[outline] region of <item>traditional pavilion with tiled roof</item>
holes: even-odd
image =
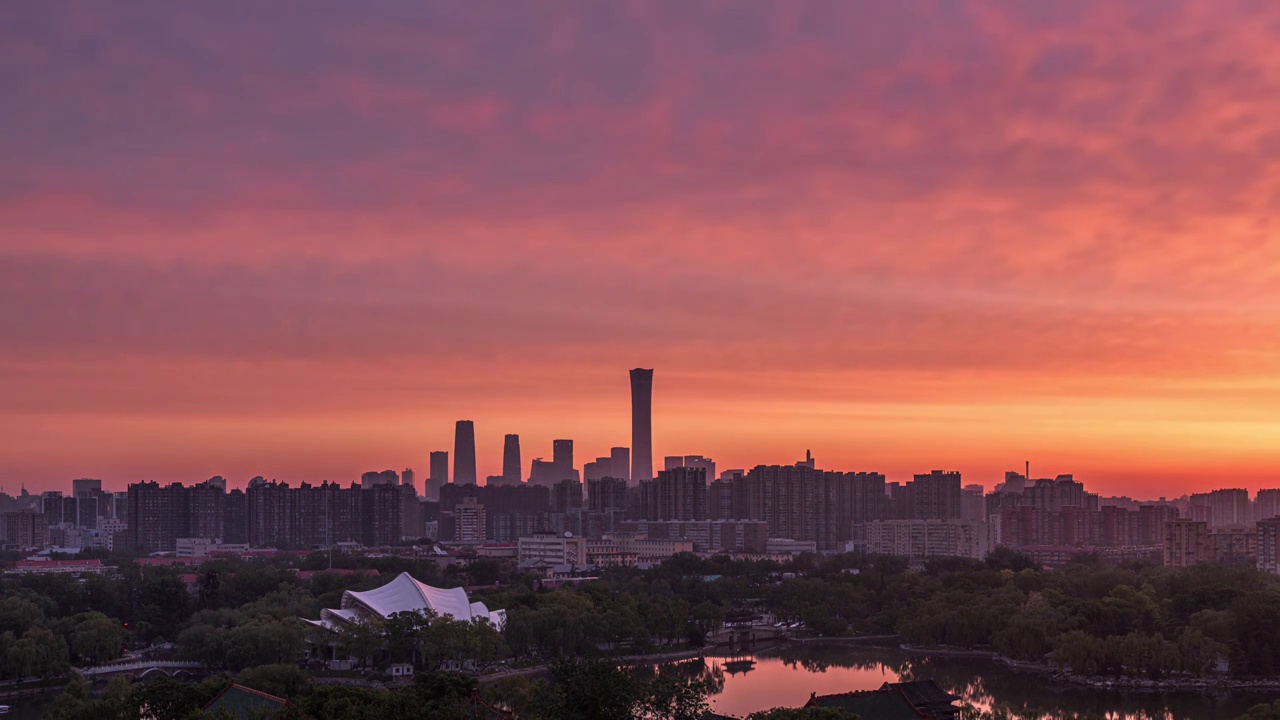
[[[237,684],[232,684],[225,689],[209,703],[203,707],[203,711],[212,715],[221,710],[225,710],[238,720],[247,720],[251,717],[274,713],[286,708],[294,707],[287,699],[278,697]]]
[[[873,718],[877,720],[923,720],[928,717],[916,709],[900,691],[866,690],[820,696],[813,694],[804,707],[840,708],[862,718]]]
[[[959,697],[945,691],[934,680],[918,680],[913,681],[894,683],[885,683],[881,689],[895,688],[901,691],[914,706],[929,717],[938,720],[952,720],[959,717],[960,710],[954,703]]]
[[[884,683],[879,689],[818,696],[814,693],[804,707],[824,707],[841,708],[868,720],[955,720],[959,715],[959,708],[953,704],[957,697],[946,692],[932,680],[923,680],[898,683]]]

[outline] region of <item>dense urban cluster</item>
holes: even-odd
[[[473,716],[480,708],[518,710],[520,718],[567,717],[594,704],[619,703],[632,718],[699,716],[716,678],[701,672],[619,681],[619,663],[566,660],[683,655],[714,642],[736,646],[735,626],[765,626],[766,636],[883,637],[927,647],[963,648],[1073,676],[1175,681],[1208,677],[1267,677],[1280,670],[1280,566],[1280,490],[1222,490],[1151,501],[1099,496],[1069,475],[1036,479],[1028,471],[1008,473],[989,491],[954,472],[931,470],[899,484],[876,472],[823,470],[810,454],[795,464],[724,470],[703,455],[669,456],[654,473],[650,457],[652,370],[632,371],[633,444],[577,466],[571,439],[555,440],[551,460],[534,459],[525,477],[518,435],[504,437],[503,473],[477,483],[474,423],[458,421],[453,452],[431,452],[429,475],[419,489],[413,470],[365,472],[357,482],[290,485],[256,476],[241,490],[218,476],[196,484],[141,482],[110,492],[96,479],[74,479],[69,490],[0,497],[0,543],[9,560],[0,588],[0,681],[32,682],[142,657],[163,659],[211,680],[131,687],[91,673],[73,682],[59,702],[59,717],[108,717],[162,704],[195,718],[200,708],[246,699],[218,694],[232,679],[278,690],[299,703],[290,710],[319,717],[393,717],[407,702],[439,707],[440,717]],[[542,674],[476,687],[475,677],[534,667]],[[354,673],[365,685],[340,689],[315,681],[333,673]],[[384,678],[397,686],[385,690],[368,678]]]
[[[1268,572],[1280,572],[1280,490],[1223,489],[1149,502],[1097,495],[1069,475],[1038,479],[1025,472],[1010,472],[988,492],[979,484],[965,484],[959,472],[931,471],[899,484],[876,472],[822,470],[811,455],[798,463],[718,471],[715,461],[701,455],[670,456],[653,472],[651,405],[653,370],[632,370],[632,447],[617,447],[578,468],[572,439],[554,440],[551,460],[534,459],[524,476],[519,435],[505,435],[502,472],[478,483],[474,422],[457,421],[451,471],[448,451],[430,452],[429,474],[419,489],[412,469],[367,472],[347,486],[333,482],[290,484],[255,476],[240,490],[218,476],[196,484],[138,482],[110,493],[95,479],[73,480],[69,496],[57,491],[14,497],[0,494],[0,543],[23,551],[97,549],[197,557],[272,549],[286,551],[390,547],[425,540],[493,556],[513,556],[548,573],[572,574],[595,567],[652,563],[680,552],[731,553],[743,558],[778,559],[800,552],[862,552],[922,559],[947,556],[983,559],[998,546],[1013,547],[1046,566],[1059,566],[1080,554],[1116,561],[1159,560],[1176,567],[1246,557]]]
[[[705,480],[713,461],[700,457],[669,458],[655,479],[631,483],[593,468],[584,483],[568,477],[551,483],[440,484],[433,499],[419,495],[410,471],[367,473],[357,484],[290,485],[254,477],[245,489],[229,489],[221,476],[192,485],[139,482],[122,492],[105,492],[99,480],[75,480],[69,495],[54,491],[16,497],[0,496],[0,537],[5,547],[31,553],[74,553],[84,549],[198,557],[272,549],[285,551],[390,547],[429,539],[450,547],[541,563],[547,568],[645,564],[682,552],[732,553],[745,558],[776,559],[799,552],[864,552],[916,559],[949,556],[983,559],[998,545],[1018,549],[1045,566],[1060,566],[1076,555],[1095,555],[1112,561],[1155,560],[1177,567],[1246,557],[1267,572],[1280,572],[1280,490],[1221,490],[1147,502],[1097,496],[1069,476],[1035,480],[1011,471],[991,492],[963,483],[959,473],[933,471],[898,484],[875,472],[824,472],[810,459],[788,466],[761,466]]]

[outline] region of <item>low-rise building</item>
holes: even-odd
[[[810,540],[797,540],[786,538],[767,538],[765,553],[773,555],[797,555],[807,552],[817,552],[817,547],[816,541]]]
[[[504,558],[518,558],[518,543],[489,543],[475,548],[476,557]]]
[[[654,539],[646,537],[638,537],[627,534],[622,534],[618,536],[606,536],[605,540],[614,541],[623,555],[634,555],[638,563],[660,562],[680,553],[690,553],[694,550],[692,541],[682,540]]]
[[[519,537],[517,557],[520,562],[531,561],[543,561],[556,565],[579,565],[588,563],[587,538],[569,535],[545,534],[540,533],[530,537]]]
[[[114,568],[102,564],[100,560],[94,559],[69,559],[67,560],[26,560],[17,562],[9,572],[16,574],[100,574],[111,572]]]
[[[982,521],[922,519],[871,522],[866,524],[866,552],[876,554],[915,558],[940,557],[960,557],[982,560],[999,544],[997,525]]]
[[[693,543],[694,551],[707,553],[724,552],[765,552],[768,538],[768,523],[764,521],[742,520],[649,521],[641,520],[623,523],[623,529],[640,533],[652,540],[687,540]]]
[[[242,543],[223,543],[220,538],[177,538],[176,543],[176,557],[183,558],[203,558],[218,555],[241,555],[249,551],[249,545]]]

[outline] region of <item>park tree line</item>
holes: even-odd
[[[801,632],[830,637],[858,633],[900,635],[913,644],[988,649],[1016,659],[1045,663],[1077,674],[1160,678],[1228,671],[1238,677],[1272,676],[1280,670],[1280,579],[1242,565],[1209,565],[1177,570],[1148,564],[1111,565],[1084,559],[1057,570],[1042,570],[1018,553],[1002,549],[983,562],[953,559],[931,561],[918,573],[900,559],[849,554],[823,557],[805,554],[786,564],[679,555],[651,569],[601,569],[597,580],[556,588],[499,560],[485,559],[467,567],[440,568],[434,561],[336,556],[336,566],[379,569],[380,576],[320,574],[302,580],[297,569],[326,567],[326,556],[257,561],[215,560],[198,568],[194,583],[174,569],[124,563],[118,576],[7,576],[0,578],[0,654],[6,679],[64,676],[70,665],[93,665],[117,658],[128,648],[174,641],[178,654],[229,674],[266,666],[300,664],[309,630],[297,617],[318,617],[321,607],[338,607],[343,590],[375,588],[401,570],[438,587],[485,583],[491,588],[472,592],[490,607],[508,611],[505,630],[425,616],[391,618],[341,638],[342,649],[374,666],[389,661],[411,662],[427,674],[473,660],[482,668],[492,663],[549,664],[563,658],[606,658],[701,646],[731,612],[744,608],[803,625]]]

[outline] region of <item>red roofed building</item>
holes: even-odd
[[[69,574],[90,573],[99,574],[112,571],[114,568],[102,565],[101,561],[96,559],[88,560],[71,559],[73,560],[53,560],[19,561],[10,572],[17,574],[36,574],[65,573]]]

